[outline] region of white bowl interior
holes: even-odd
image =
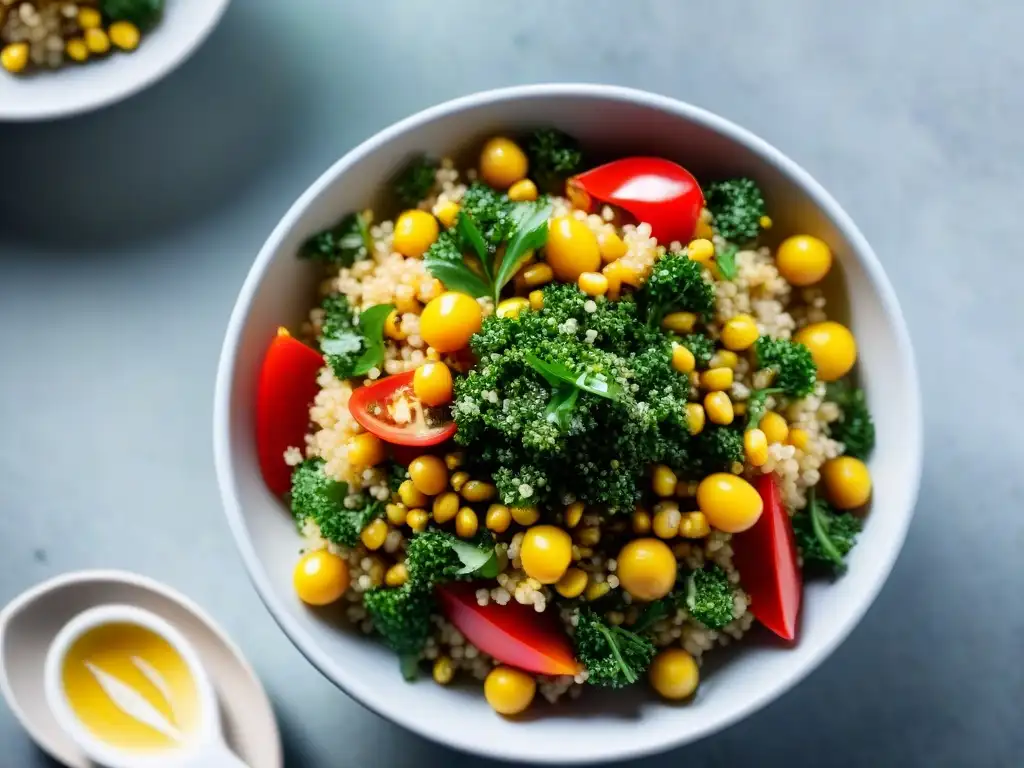
[[[809,672],[845,637],[870,604],[896,559],[912,513],[920,471],[920,418],[916,376],[907,334],[894,296],[870,248],[836,203],[797,166],[761,141],[721,119],[674,101],[633,91],[597,86],[537,86],[482,94],[426,111],[374,137],[333,166],[293,207],[262,250],[234,311],[221,362],[215,419],[218,473],[227,512],[256,586],[288,635],[323,673],[368,707],[424,735],[458,748],[504,759],[565,763],[623,758],[680,745],[720,728],[773,699]],[[294,256],[302,240],[348,211],[364,207],[407,156],[424,151],[438,156],[463,150],[489,135],[550,124],[579,137],[589,151],[607,155],[652,154],[675,159],[703,179],[739,174],[754,176],[765,189],[777,233],[807,232],[831,244],[841,269],[832,292],[847,296],[832,310],[851,324],[860,346],[860,370],[877,423],[878,441],[871,463],[875,486],[874,507],[859,546],[852,552],[847,575],[833,584],[817,583],[808,587],[799,644],[788,649],[755,632],[742,647],[710,665],[695,701],[683,707],[660,704],[642,688],[611,694],[591,691],[578,703],[544,710],[525,722],[504,721],[490,710],[477,687],[444,690],[427,681],[409,685],[401,679],[394,656],[383,646],[337,623],[331,614],[307,610],[292,594],[290,576],[300,545],[287,509],[262,484],[254,448],[252,414],[257,370],[266,345],[279,324],[296,324],[306,316],[312,296],[312,272]]]
[[[0,72],[0,120],[39,120],[80,113],[118,101],[150,85],[182,63],[215,27],[230,0],[167,0],[163,17],[159,24],[144,35],[139,48],[131,53],[112,53],[104,59],[18,77]]]

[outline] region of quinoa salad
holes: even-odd
[[[395,219],[357,210],[308,240],[297,257],[314,261],[324,276],[308,322],[270,339],[257,386],[256,446],[266,484],[292,510],[301,539],[294,574],[295,596],[309,606],[341,605],[349,627],[377,637],[397,654],[396,673],[441,684],[477,680],[494,711],[514,717],[539,699],[574,698],[592,686],[615,688],[646,683],[665,701],[690,701],[698,688],[703,656],[760,624],[786,644],[798,643],[803,581],[839,577],[864,522],[872,487],[867,461],[875,431],[863,392],[853,378],[858,348],[849,329],[829,318],[821,284],[834,265],[830,246],[813,235],[776,231],[757,181],[747,178],[699,179],[668,159],[640,156],[594,163],[573,138],[551,128],[484,142],[475,167],[459,168],[451,159],[416,158],[390,181]]]

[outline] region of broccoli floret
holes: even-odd
[[[464,540],[442,530],[430,529],[412,537],[408,543],[405,562],[408,572],[408,582],[422,589],[430,589],[439,584],[463,578],[494,578],[498,573],[493,537],[485,530],[471,540]]]
[[[146,31],[153,27],[160,20],[166,0],[101,0],[100,8],[106,20],[113,22],[122,21],[131,22],[141,30]]]
[[[513,203],[503,194],[480,182],[475,182],[466,191],[461,201],[461,209],[473,220],[489,247],[495,249],[510,237],[516,226],[512,213]]]
[[[620,626],[610,625],[599,616],[588,610],[582,610],[578,616],[575,638],[577,656],[588,672],[587,683],[605,687],[620,688],[637,682],[649,666],[655,654],[655,647],[649,640]]]
[[[711,338],[703,334],[695,333],[691,333],[681,337],[677,340],[692,353],[698,366],[703,367],[708,364],[715,353],[715,346]]]
[[[373,250],[373,241],[369,231],[369,217],[362,213],[353,213],[341,220],[339,224],[314,235],[306,241],[300,251],[300,257],[314,261],[350,268],[356,261],[368,258]]]
[[[560,179],[573,175],[580,170],[583,158],[579,143],[569,135],[555,129],[548,128],[535,131],[528,140],[526,145],[531,175],[542,188],[549,188]]]
[[[870,455],[875,443],[875,428],[872,417],[868,409],[864,390],[844,381],[828,384],[826,398],[837,404],[841,411],[840,418],[829,425],[830,437],[843,443],[845,454],[864,460]]]
[[[792,517],[794,536],[802,556],[802,568],[806,573],[823,572],[836,575],[845,570],[845,557],[855,544],[857,535],[862,529],[862,520],[851,513],[836,513],[825,501],[818,499],[812,489],[806,510]]]
[[[324,355],[337,378],[342,379],[351,377],[364,347],[364,339],[357,327],[353,312],[346,297],[340,293],[326,297],[321,304],[324,314],[320,337],[321,341],[330,339],[335,353]]]
[[[766,214],[766,205],[761,191],[756,182],[748,178],[736,178],[707,184],[704,189],[706,206],[711,213],[714,229],[725,239],[743,245],[756,239],[761,229],[760,219]]]
[[[410,476],[406,467],[391,460],[388,464],[388,484],[389,488],[393,494],[397,493],[401,484]]]
[[[360,534],[365,527],[382,512],[382,505],[361,495],[349,497],[347,484],[328,477],[323,470],[323,461],[317,457],[300,463],[292,472],[292,487],[290,497],[291,510],[300,526],[310,519],[317,525],[323,538],[336,544],[354,548],[358,543]]]
[[[435,607],[432,592],[419,589],[409,583],[397,588],[373,588],[363,593],[363,602],[376,630],[388,646],[399,655],[403,673],[408,680],[415,677],[416,665],[431,631],[430,617]]]
[[[754,351],[760,368],[774,370],[774,375],[771,388],[793,398],[802,398],[812,393],[816,383],[817,369],[809,349],[804,345],[793,341],[762,336],[755,342]]]
[[[715,293],[713,285],[704,277],[701,264],[681,253],[667,252],[656,262],[645,285],[637,294],[637,301],[649,326],[658,327],[666,313],[677,311],[690,311],[706,319],[711,318],[715,305]]]
[[[734,591],[726,574],[718,565],[691,572],[686,580],[685,604],[692,618],[710,629],[720,629],[734,619]]]
[[[692,451],[697,468],[702,474],[717,472],[729,472],[735,463],[742,463],[744,459],[743,437],[739,431],[725,426],[708,426],[695,438]]]
[[[394,190],[402,205],[408,207],[415,207],[430,194],[435,185],[438,163],[435,159],[425,156],[419,156],[411,161],[397,176],[393,183]]]

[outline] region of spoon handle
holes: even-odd
[[[239,758],[222,742],[217,741],[193,756],[180,768],[249,768],[249,766]]]

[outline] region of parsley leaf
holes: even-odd
[[[494,280],[493,300],[497,303],[502,289],[512,278],[530,251],[540,248],[546,243],[548,235],[548,221],[553,209],[551,202],[546,200],[520,204],[513,208],[512,215],[515,226]]]
[[[339,324],[320,341],[321,351],[327,356],[335,373],[339,378],[349,378],[364,375],[372,369],[381,365],[385,357],[384,325],[388,316],[395,307],[390,304],[380,304],[368,308],[360,314],[355,326]]]
[[[734,281],[738,274],[738,270],[736,260],[737,248],[732,245],[727,245],[716,254],[715,259],[718,271],[722,278],[728,281]]]
[[[350,268],[355,262],[369,257],[373,250],[374,244],[369,231],[369,217],[364,213],[352,213],[335,226],[315,234],[306,241],[300,251],[301,258]]]
[[[524,358],[525,362],[542,376],[556,389],[564,384],[571,384],[576,388],[607,399],[616,400],[621,393],[621,389],[615,382],[609,382],[606,376],[600,372],[595,374],[586,372],[577,374],[562,363],[546,361],[541,359],[533,353],[527,353]]]
[[[555,387],[551,397],[545,409],[546,420],[555,424],[564,432],[568,429],[572,413],[578,398],[579,390],[575,387],[561,384]]]
[[[498,574],[498,565],[496,553],[493,547],[489,549],[483,549],[469,542],[457,539],[453,539],[450,545],[462,564],[461,568],[455,572],[455,575],[473,575],[482,578],[495,578]]]
[[[424,256],[424,264],[428,272],[443,283],[446,289],[465,293],[475,298],[490,296],[492,293],[489,281],[472,270],[464,260],[462,253],[462,244],[454,232],[448,231],[441,234],[437,241],[430,247]]]

